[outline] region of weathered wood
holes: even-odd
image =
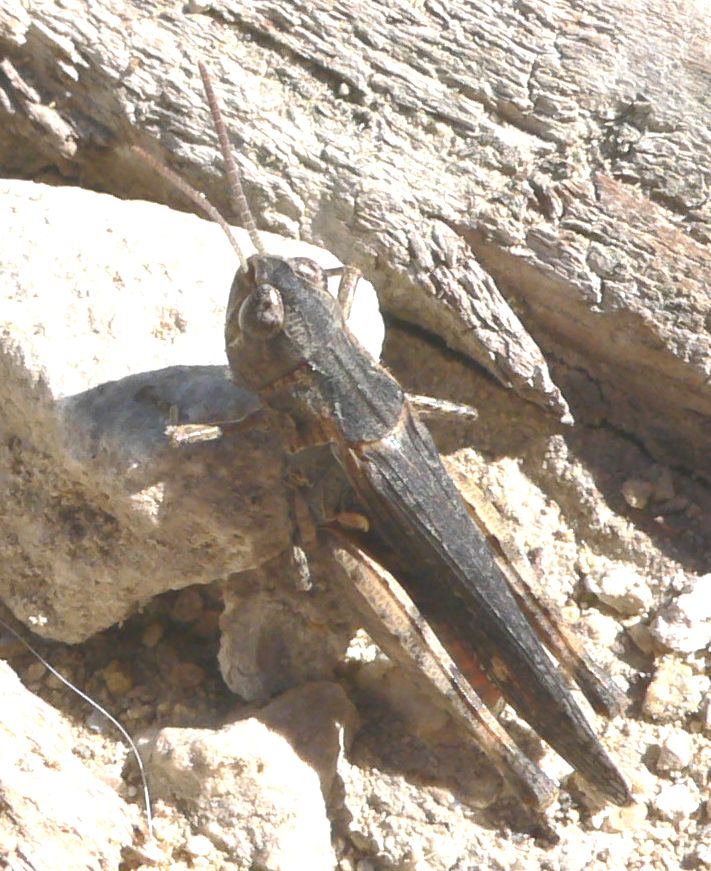
[[[711,80],[706,54],[711,24],[695,7],[659,1],[643,4],[449,4],[290,2],[196,2],[183,9],[163,4],[105,2],[100,7],[76,0],[65,4],[37,3],[28,11],[17,1],[0,13],[0,161],[6,173],[75,180],[125,195],[176,199],[124,147],[136,140],[167,158],[223,207],[225,202],[196,67],[198,57],[210,64],[218,81],[252,203],[262,226],[317,240],[373,278],[389,311],[434,331],[530,399],[587,420],[608,421],[641,439],[655,455],[708,473],[709,419],[708,250],[711,209],[707,195],[711,150],[705,102]],[[555,364],[556,389],[531,335]]]

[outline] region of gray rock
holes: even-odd
[[[284,560],[276,560],[247,576],[243,575],[236,582],[223,584],[224,610],[220,620],[221,638],[219,658],[222,674],[229,688],[246,700],[262,702],[285,690],[309,681],[333,679],[335,670],[357,626],[357,619],[352,612],[340,605],[337,598],[328,588],[319,587],[308,591],[300,591],[279,580]]]

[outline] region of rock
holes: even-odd
[[[188,693],[195,690],[205,682],[206,676],[205,670],[194,662],[177,662],[171,668],[166,678],[172,686],[179,688],[181,692]]]
[[[681,718],[699,711],[704,693],[708,691],[710,682],[708,677],[696,675],[690,667],[673,656],[665,656],[659,661],[652,680],[647,688],[643,704],[643,712],[654,720],[667,721]]]
[[[96,871],[118,867],[122,858],[122,849],[133,842],[133,825],[137,822],[136,808],[128,806],[109,785],[88,770],[73,753],[74,740],[70,724],[53,709],[27,691],[7,664],[0,662],[0,741],[2,748],[0,759],[0,853],[12,868],[80,868]]]
[[[181,591],[176,598],[171,608],[170,615],[171,619],[179,623],[191,623],[199,619],[202,613],[203,607],[203,601],[199,589],[195,587],[191,587]]]
[[[221,635],[219,661],[223,678],[232,691],[249,701],[264,701],[288,689],[310,681],[331,680],[358,625],[357,618],[351,609],[341,603],[337,595],[324,584],[319,583],[309,591],[300,590],[288,583],[279,583],[278,578],[285,573],[284,559],[277,559],[252,573],[243,573],[235,582],[226,582],[223,588],[224,610],[220,618]]]
[[[662,786],[652,805],[663,818],[676,822],[689,817],[697,810],[700,802],[700,795],[695,783],[691,779],[681,783],[676,783]]]
[[[657,641],[672,650],[682,653],[691,653],[705,648],[711,645],[711,574],[696,577],[688,587],[660,610],[650,625],[650,631]]]
[[[142,635],[141,641],[146,647],[151,648],[155,647],[161,640],[164,634],[164,626],[158,622],[153,622],[147,626]]]
[[[701,868],[711,868],[711,825],[706,825],[701,831],[699,839],[699,846],[697,847],[695,857]]]
[[[115,697],[127,694],[133,688],[133,679],[125,664],[115,660],[108,664],[101,672],[104,682],[108,691]]]
[[[214,850],[213,845],[209,838],[203,835],[194,835],[188,839],[185,845],[185,849],[188,854],[193,857],[201,857],[209,855]]]
[[[3,557],[0,596],[19,618],[41,634],[74,643],[126,617],[136,605],[159,593],[255,567],[290,546],[291,526],[283,486],[284,444],[274,431],[250,431],[177,447],[166,436],[166,425],[238,420],[256,411],[256,398],[227,379],[223,339],[224,313],[236,258],[216,225],[151,203],[125,201],[85,191],[7,180],[0,182],[0,238],[14,241],[3,249],[3,269],[0,275],[0,476],[6,481],[0,513],[0,547]],[[367,330],[358,337],[377,354],[384,333],[372,287],[361,283],[352,314]],[[310,256],[332,266],[335,258],[316,248],[263,235],[265,244],[289,255]]]
[[[341,755],[349,750],[356,730],[359,724],[359,718],[355,708],[339,685],[331,682],[313,682],[285,692],[259,711],[259,719],[274,731],[286,737],[301,759],[308,763],[318,774],[324,797],[329,798]]]
[[[24,677],[27,682],[31,683],[35,683],[41,680],[45,675],[47,673],[46,668],[43,663],[37,661],[30,664],[30,666],[26,669]]]
[[[576,623],[576,630],[582,637],[591,639],[600,649],[613,650],[620,635],[620,626],[618,620],[610,615],[602,613],[593,607],[583,611]]]
[[[641,652],[649,656],[653,654],[655,648],[654,643],[654,639],[650,631],[648,624],[644,621],[640,621],[628,627],[627,632],[629,636]]]
[[[257,866],[272,871],[300,871],[304,868],[331,871],[336,863],[322,786],[330,790],[339,758],[353,721],[353,709],[340,688],[329,683],[304,687],[262,709],[257,716],[231,723],[217,730],[167,728],[160,731],[150,745],[149,765],[154,789],[159,796],[182,803],[195,828],[229,859],[245,867]]]
[[[631,832],[641,827],[645,822],[647,818],[647,806],[643,803],[637,803],[626,807],[614,808],[608,814],[603,825],[604,830],[610,832]]]
[[[649,481],[637,479],[628,479],[623,484],[621,488],[622,496],[630,507],[639,510],[643,510],[647,505],[654,491],[654,485]]]
[[[632,568],[627,566],[618,565],[613,567],[599,577],[591,574],[586,577],[585,581],[588,591],[605,604],[623,616],[631,616],[640,614],[646,611],[652,604],[652,597],[649,587],[649,582]]]
[[[391,773],[377,773],[368,766],[350,765],[343,759],[338,768],[344,790],[343,807],[340,822],[350,840],[360,853],[371,856],[375,867],[410,869],[414,871],[450,871],[463,859],[465,867],[486,867],[490,846],[484,843],[476,826],[460,802],[444,791],[420,789],[407,778]]]
[[[592,845],[584,839],[576,839],[562,845],[561,852],[561,866],[562,871],[584,871],[589,868],[592,858]]]
[[[661,746],[656,768],[661,771],[680,771],[688,767],[692,758],[693,742],[692,736],[688,733],[677,729],[668,733]]]
[[[711,736],[711,694],[707,692],[702,705],[702,715],[701,726],[703,732]]]
[[[676,495],[671,469],[666,466],[658,466],[653,470],[655,474],[653,496],[656,502],[669,502],[675,499]]]

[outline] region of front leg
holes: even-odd
[[[360,271],[354,267],[344,265],[324,270],[324,274],[328,277],[340,276],[340,280],[337,293],[337,298],[343,314],[344,321],[347,323],[349,319],[354,298],[358,283],[361,277]]]

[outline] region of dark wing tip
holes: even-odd
[[[628,806],[635,803],[632,795],[630,786],[627,780],[604,750],[599,746],[591,756],[588,764],[584,766],[580,765],[576,768],[580,775],[592,788],[606,799],[621,807]]]

